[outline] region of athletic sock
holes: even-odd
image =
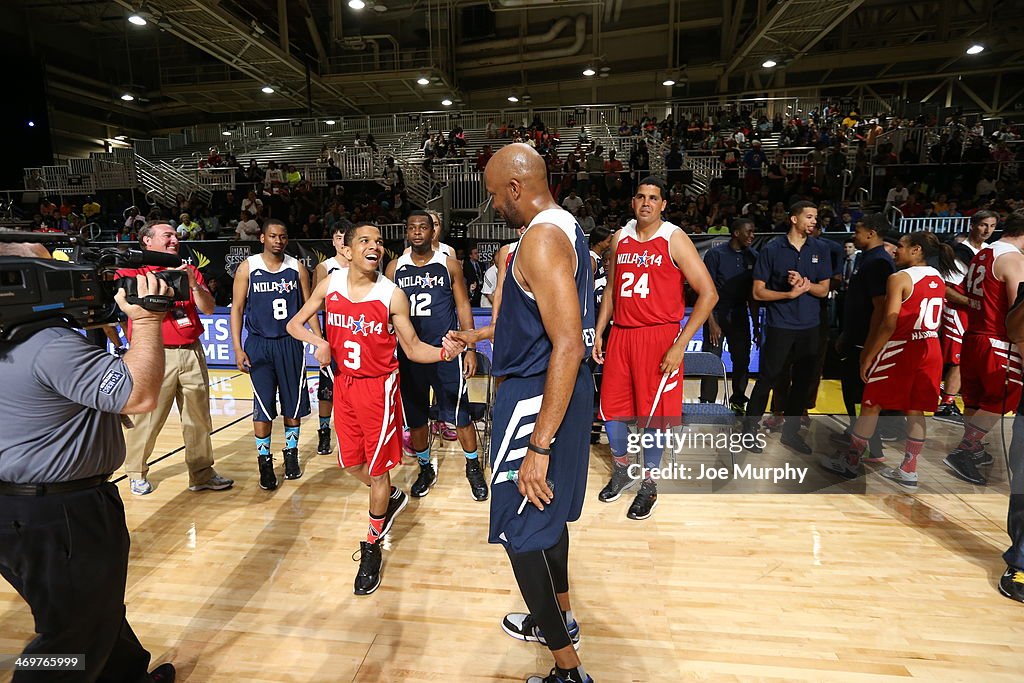
[[[325,417],[319,417],[319,430],[329,430],[330,428],[331,419],[329,415]]]
[[[477,460],[478,458],[478,452],[479,451],[475,450],[471,452],[465,452],[464,450],[464,454],[467,460]]]
[[[852,431],[849,433],[850,445],[846,457],[847,464],[851,467],[855,468],[859,465],[861,457],[868,447],[870,437],[866,438],[859,435]]]
[[[660,468],[662,458],[664,449],[664,442],[659,442],[658,438],[663,430],[649,428],[644,430],[645,435],[648,435],[651,439],[652,445],[644,449],[644,461],[645,479],[651,480],[651,471]]]
[[[385,516],[376,517],[371,512],[369,515],[369,526],[367,534],[367,542],[372,544],[377,543],[382,533],[385,520]]]
[[[903,461],[900,466],[901,470],[906,473],[915,473],[916,471],[918,457],[923,450],[924,440],[913,439],[908,437],[906,441],[905,453]]]
[[[563,611],[563,616],[565,620],[566,624],[570,624],[574,621],[574,617],[571,609],[569,610]]]
[[[271,436],[266,437],[255,437],[256,449],[259,456],[269,456],[271,452]]]
[[[625,466],[629,463],[629,459],[627,451],[628,445],[628,428],[625,422],[617,421],[606,421],[605,426],[606,432],[608,436],[610,448],[617,465]]]
[[[297,448],[300,434],[300,426],[285,426],[285,445],[286,449],[293,449]]]
[[[969,422],[965,423],[963,438],[957,448],[962,450],[975,451],[980,450],[981,443],[987,434],[988,430],[983,429]]]
[[[429,447],[421,452],[416,452],[416,456],[420,465],[428,465],[430,462],[430,451]]]
[[[940,405],[951,405],[955,403],[956,394],[948,394],[943,392],[941,398]]]

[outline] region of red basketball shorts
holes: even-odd
[[[641,426],[662,427],[680,423],[683,399],[683,365],[670,375],[663,374],[660,370],[662,359],[681,331],[679,323],[642,328],[625,328],[613,326],[607,342],[600,397],[600,419],[605,420],[627,420],[638,419]]]
[[[947,305],[943,310],[942,324],[940,330],[940,338],[943,362],[946,365],[960,365],[963,339],[966,327],[966,312],[951,307]]]
[[[339,466],[346,468],[367,463],[369,476],[380,476],[401,463],[402,409],[399,387],[399,373],[396,371],[388,375],[364,378],[355,378],[339,374],[335,376],[334,391],[334,415],[339,444]]]
[[[1015,410],[1021,397],[1022,381],[1022,361],[1017,347],[1008,341],[968,332],[964,339],[961,360],[961,393],[965,406],[1001,415]]]
[[[942,352],[938,340],[934,338],[930,340],[908,341],[888,341],[869,372],[862,397],[862,405],[879,407],[884,410],[902,411],[933,411],[940,396],[940,384],[943,366]]]

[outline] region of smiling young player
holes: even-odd
[[[406,494],[391,485],[390,471],[401,462],[402,411],[396,348],[399,344],[409,360],[420,363],[445,362],[463,351],[466,345],[446,337],[442,347],[427,345],[418,338],[411,321],[409,298],[390,280],[379,273],[378,266],[385,247],[377,226],[363,222],[346,231],[343,252],[350,265],[322,281],[296,316],[288,324],[288,332],[300,340],[316,346],[315,356],[322,367],[334,360],[338,368],[334,394],[335,420],[339,443],[339,464],[370,488],[369,527],[366,539],[360,546],[360,565],[354,584],[355,595],[372,594],[380,585],[382,558],[379,542],[408,501]],[[323,307],[326,311],[326,341],[304,327]]]

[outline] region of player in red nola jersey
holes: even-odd
[[[942,461],[957,477],[975,485],[984,485],[988,482],[977,467],[992,464],[993,459],[985,450],[982,443],[986,435],[1003,415],[1016,409],[1021,396],[1022,380],[1022,359],[1017,345],[1012,343],[1006,327],[1006,316],[1017,300],[1018,288],[1024,281],[1024,214],[1016,211],[1004,224],[1001,238],[975,255],[968,268],[964,281],[964,289],[968,299],[968,323],[961,353],[961,392],[965,407],[964,433],[961,443]]]
[[[848,447],[821,460],[824,467],[847,478],[859,477],[861,460],[876,429],[881,410],[899,411],[907,415],[907,438],[904,458],[899,468],[884,468],[880,474],[911,490],[916,490],[918,482],[916,467],[926,434],[924,411],[932,409],[939,395],[943,364],[943,355],[938,336],[946,288],[945,280],[957,267],[952,247],[940,243],[933,233],[923,231],[901,236],[894,260],[899,270],[888,277],[882,318],[876,318],[860,356],[861,377],[865,384],[860,415],[850,431]],[[928,262],[937,262],[938,269],[931,266]]]
[[[353,591],[358,595],[370,594],[379,586],[382,558],[379,543],[407,501],[405,493],[391,486],[389,471],[401,462],[401,405],[398,387],[397,343],[412,361],[425,364],[450,359],[465,349],[465,343],[447,337],[441,348],[419,341],[410,319],[410,303],[404,292],[377,270],[385,249],[378,227],[364,222],[346,231],[343,253],[350,266],[321,281],[287,328],[290,335],[316,347],[315,356],[323,368],[335,358],[337,367],[334,395],[336,428],[339,440],[339,464],[370,488],[369,514],[370,524],[366,540],[360,547],[360,564]],[[326,341],[304,327],[324,306],[326,311]]]
[[[623,490],[637,483],[628,473],[627,421],[637,420],[641,428],[654,432],[680,423],[683,398],[683,355],[692,337],[704,325],[718,298],[712,279],[692,242],[679,227],[661,219],[667,204],[664,181],[654,176],[642,179],[631,203],[636,218],[614,234],[608,256],[607,280],[610,290],[604,293],[596,325],[593,359],[604,366],[600,400],[600,418],[605,421],[614,461],[612,477],[598,496],[604,503],[617,500]],[[662,447],[645,448],[643,482],[626,516],[637,521],[650,516],[657,502],[657,490],[650,471],[661,467]],[[680,330],[685,314],[684,284],[688,281],[698,296],[690,316]],[[603,334],[614,318],[605,359]]]

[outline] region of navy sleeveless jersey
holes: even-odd
[[[537,304],[532,294],[525,292],[514,277],[514,261],[519,255],[523,244],[522,240],[506,273],[503,285],[501,309],[496,323],[493,351],[493,374],[497,376],[510,376],[527,377],[545,372],[549,364],[552,346],[544,328]],[[575,282],[582,318],[583,338],[585,345],[585,357],[589,357],[593,345],[595,321],[594,298],[594,282],[587,237],[572,214],[562,209],[549,209],[538,214],[528,226],[527,231],[535,224],[548,223],[556,225],[573,245],[576,257]]]
[[[607,283],[607,274],[604,263],[603,255],[590,250],[590,256],[596,263],[596,268],[594,271],[594,284],[595,286],[594,295],[596,307],[595,314],[599,309]]]
[[[450,273],[447,266],[447,258],[443,253],[435,251],[430,261],[422,266],[417,266],[412,260],[411,254],[404,254],[399,258],[394,275],[394,283],[409,296],[411,320],[418,337],[427,344],[440,345],[442,339],[449,330],[458,329],[458,320]]]
[[[299,310],[304,303],[299,280],[298,261],[293,257],[285,255],[280,270],[270,271],[260,254],[248,257],[249,273],[249,285],[245,309],[245,326],[248,332],[266,338],[279,338],[288,336],[286,328],[287,323]]]

